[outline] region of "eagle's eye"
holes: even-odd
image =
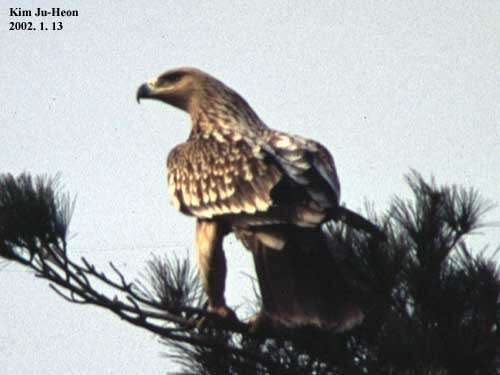
[[[159,78],[159,82],[162,84],[172,84],[177,82],[181,79],[184,74],[180,72],[175,72],[167,74],[160,76]]]

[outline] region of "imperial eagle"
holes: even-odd
[[[173,148],[167,159],[168,186],[172,203],[182,212],[196,218],[196,246],[199,271],[209,303],[209,310],[224,317],[235,317],[234,313],[226,304],[224,296],[226,272],[226,263],[222,245],[224,236],[233,231],[253,254],[262,297],[262,310],[257,321],[269,321],[291,326],[311,324],[336,330],[348,329],[362,320],[363,314],[339,278],[331,277],[335,270],[335,263],[327,250],[321,230],[322,223],[332,219],[347,218],[355,225],[376,231],[375,227],[339,205],[340,186],[333,158],[326,148],[316,141],[270,129],[238,93],[210,75],[194,68],[180,68],[168,71],[140,86],[137,92],[137,101],[144,98],[159,100],[187,112],[191,118],[192,128],[187,140]]]

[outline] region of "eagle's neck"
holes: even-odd
[[[244,99],[237,93],[233,90],[219,82],[214,85],[207,85],[204,90],[198,93],[190,103],[189,113],[192,121],[192,128],[191,135],[195,135],[201,133],[210,133],[222,128],[228,128],[232,130],[243,129],[252,131],[258,133],[267,127]]]

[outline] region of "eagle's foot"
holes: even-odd
[[[210,306],[208,307],[208,311],[215,314],[219,317],[223,319],[235,320],[239,320],[238,319],[234,311],[226,305],[223,305],[219,306]]]
[[[201,318],[196,325],[198,329],[202,330],[219,324],[239,322],[235,312],[232,309],[225,305],[219,306],[209,306],[207,311],[214,315],[206,316]]]
[[[267,332],[273,328],[273,322],[271,318],[265,313],[261,311],[261,312],[254,315],[249,318],[248,323],[248,330],[250,334],[258,335],[263,334]]]

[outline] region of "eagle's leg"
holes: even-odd
[[[224,318],[237,319],[234,311],[227,307],[224,296],[225,288],[225,281],[227,272],[226,261],[222,245],[224,236],[222,225],[214,221],[198,219],[196,227],[196,242],[198,267],[203,286],[208,298],[208,310]]]

